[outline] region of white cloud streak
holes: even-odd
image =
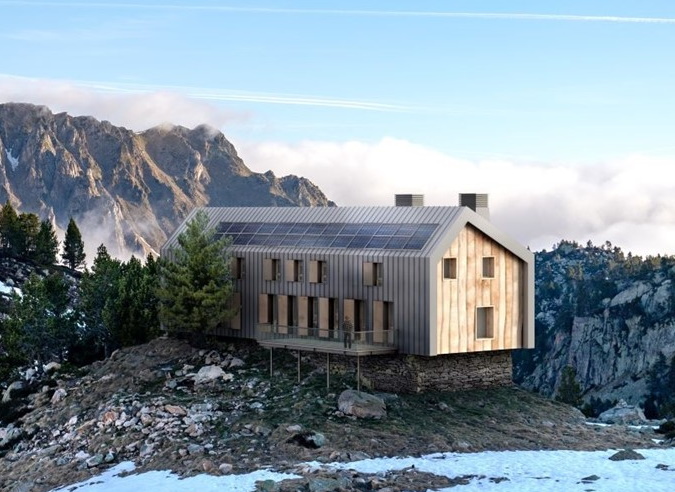
[[[275,14],[347,16],[392,17],[421,17],[459,19],[537,21],[580,22],[623,23],[654,24],[675,24],[675,18],[665,17],[647,17],[625,16],[557,14],[522,13],[466,12],[392,10],[327,9],[284,8],[264,7],[239,7],[215,5],[183,4],[153,4],[98,2],[58,2],[0,1],[0,5],[30,7],[77,8],[119,9],[181,11],[198,11],[232,13]]]
[[[16,92],[27,93],[34,89],[37,93],[55,90],[61,93],[65,87],[69,87],[82,93],[88,92],[102,94],[131,96],[136,95],[146,97],[153,94],[172,94],[177,98],[188,98],[192,100],[227,102],[245,102],[267,104],[296,105],[361,110],[380,112],[407,112],[420,111],[424,108],[372,101],[345,99],[307,95],[275,93],[263,93],[224,89],[163,85],[156,85],[85,81],[68,81],[37,79],[0,74],[0,98],[3,98],[3,90],[8,93]]]
[[[486,192],[490,194],[490,206],[493,222],[534,250],[549,248],[562,239],[603,244],[607,240],[635,254],[675,254],[675,182],[658,178],[669,176],[675,161],[637,155],[614,161],[587,165],[560,163],[549,164],[500,159],[473,160],[459,159],[407,141],[385,138],[376,143],[350,142],[306,142],[295,145],[274,142],[238,144],[240,154],[251,168],[257,171],[271,169],[278,174],[291,173],[308,177],[339,205],[392,205],[394,193],[424,193],[426,205],[456,205],[459,192]]]

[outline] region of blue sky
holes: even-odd
[[[427,192],[431,203],[454,203],[456,192],[479,186],[492,194],[496,220],[535,247],[544,247],[561,238],[603,242],[608,239],[638,251],[675,253],[675,238],[668,231],[675,223],[675,212],[666,196],[674,191],[668,180],[655,184],[631,176],[635,169],[668,175],[675,160],[675,96],[675,4],[671,1],[511,1],[280,1],[46,2],[0,0],[0,101],[19,100],[44,104],[55,110],[91,115],[139,130],[166,120],[191,127],[205,121],[224,131],[255,171],[296,172],[312,179],[340,204],[389,203],[391,194],[402,191]],[[350,169],[363,170],[380,188],[369,197],[357,194],[344,175]],[[586,207],[606,196],[607,211],[581,221],[575,215],[580,200]],[[635,227],[656,226],[651,240],[634,241]],[[565,200],[553,218],[537,210],[552,200]],[[653,195],[649,201],[625,210],[619,206],[632,196]],[[525,223],[512,211],[524,208],[541,219]],[[521,183],[531,178],[531,194]]]

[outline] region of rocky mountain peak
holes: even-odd
[[[93,252],[100,243],[105,243],[112,254],[123,255],[134,253],[143,255],[150,250],[156,251],[192,208],[199,206],[334,206],[310,180],[293,176],[277,177],[269,173],[262,174],[251,171],[238,155],[234,147],[219,130],[207,125],[200,125],[192,129],[174,125],[162,125],[138,133],[89,116],[72,116],[66,113],[53,114],[47,107],[21,103],[0,104],[0,201],[10,200],[19,211],[36,213],[43,217],[53,217],[57,227],[63,230],[71,216],[78,222],[89,250]]]

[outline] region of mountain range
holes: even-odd
[[[20,212],[33,212],[52,221],[57,229],[64,230],[71,216],[78,223],[89,252],[102,243],[116,256],[141,255],[156,251],[192,208],[199,206],[334,206],[316,185],[304,178],[291,175],[278,177],[271,171],[256,174],[247,167],[232,144],[217,129],[204,125],[191,129],[166,124],[139,133],[85,115],[76,117],[63,113],[54,114],[47,107],[21,103],[0,104],[0,201],[9,200]]]

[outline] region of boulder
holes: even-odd
[[[51,403],[57,403],[61,401],[67,396],[67,392],[66,390],[62,388],[58,388],[54,393],[51,399]]]
[[[53,361],[45,365],[44,365],[43,369],[46,375],[47,374],[51,374],[51,373],[59,371],[61,368],[61,364],[58,363]]]
[[[287,442],[293,442],[307,448],[312,449],[317,449],[324,446],[326,442],[326,437],[322,434],[311,431],[307,431],[296,434],[289,438]]]
[[[200,384],[210,382],[225,376],[225,373],[221,367],[213,365],[208,365],[210,366],[205,366],[200,369],[195,377],[195,384]]]
[[[620,400],[616,406],[602,413],[598,416],[598,420],[603,423],[612,424],[639,425],[645,424],[647,420],[642,409],[637,406],[629,405],[623,400]]]
[[[646,458],[639,453],[631,449],[625,449],[620,451],[609,457],[609,460],[615,461],[634,460],[643,460]]]
[[[387,416],[386,405],[382,399],[376,396],[367,393],[351,390],[346,390],[341,393],[338,399],[338,410],[347,415],[352,415],[359,418],[381,418]]]
[[[24,395],[27,389],[27,387],[23,381],[15,381],[9,385],[3,394],[2,403],[6,403],[17,397]]]

